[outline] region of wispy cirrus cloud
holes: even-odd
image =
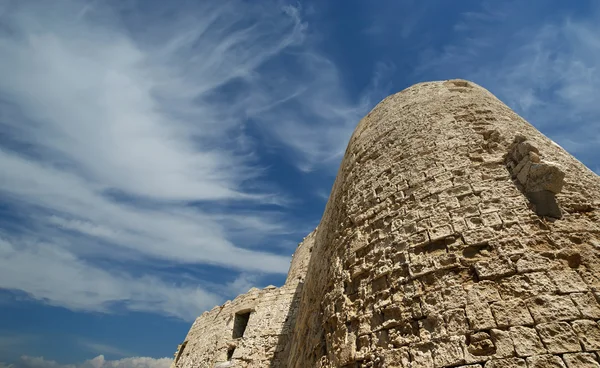
[[[386,81],[396,67],[391,63],[378,62],[375,66],[370,84],[365,88],[357,99],[353,100],[343,90],[344,83],[341,75],[332,61],[320,55],[310,53],[298,56],[298,61],[305,65],[307,76],[302,76],[303,83],[297,83],[304,88],[297,90],[293,97],[266,111],[258,111],[255,115],[261,122],[268,134],[292,149],[291,156],[302,171],[311,171],[318,168],[325,168],[333,174],[343,155],[351,135],[361,118],[388,93],[391,87]],[[294,79],[293,84],[300,81]]]
[[[269,141],[290,150],[289,164],[307,168],[326,163],[339,155],[358,117],[364,113],[380,85],[375,83],[359,102],[347,97],[335,65],[310,46],[300,9],[275,3],[251,3],[233,0],[209,4],[190,1],[175,5],[137,1],[91,2],[71,0],[58,3],[8,1],[0,5],[0,170],[6,173],[0,180],[0,200],[10,211],[0,232],[0,288],[22,290],[38,300],[76,310],[108,312],[115,305],[190,319],[261,275],[287,272],[290,255],[254,246],[271,235],[298,235],[285,208],[265,209],[261,205],[286,203],[285,191],[265,178],[266,169],[255,149],[259,143],[246,132],[251,120]],[[241,275],[224,290],[215,289],[213,280],[177,275],[176,266],[181,265],[213,265]]]
[[[221,296],[192,283],[189,279],[178,282],[165,281],[156,276],[146,274],[135,276],[123,271],[117,271],[100,267],[70,252],[59,244],[47,242],[36,242],[22,238],[13,244],[0,238],[0,254],[2,265],[0,288],[22,290],[50,305],[66,307],[72,310],[109,312],[116,302],[130,310],[160,313],[188,320],[194,319],[200,311],[211,307],[220,301]]]

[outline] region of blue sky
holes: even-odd
[[[327,1],[246,1],[64,0],[60,1],[0,0],[0,172],[0,354],[0,367],[166,367],[170,358],[196,316],[253,286],[282,285],[295,245],[318,224],[347,141],[359,119],[384,97],[421,81],[460,78],[473,80],[493,93],[596,172],[600,172],[600,4],[596,1]]]

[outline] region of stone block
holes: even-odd
[[[450,269],[460,267],[460,261],[457,255],[452,253],[443,254],[439,255],[434,258],[434,267],[438,270]]]
[[[484,368],[527,368],[525,360],[520,358],[507,358],[503,359],[494,359],[487,362],[484,366]]]
[[[521,326],[510,327],[509,333],[515,348],[517,355],[521,357],[525,357],[535,355],[545,354],[546,350],[543,345],[535,329]]]
[[[467,305],[465,309],[470,328],[474,330],[481,330],[495,328],[496,324],[490,308],[487,303],[473,303]]]
[[[588,287],[581,277],[576,271],[569,269],[564,269],[562,270],[555,270],[549,273],[549,275],[556,285],[560,293],[588,292]]]
[[[494,213],[498,214],[498,212],[500,209],[497,202],[495,204],[494,202],[490,200],[486,200],[485,202],[481,203],[478,204],[478,208],[480,212],[482,215],[490,213]],[[497,195],[498,193],[497,191],[493,191],[496,192],[493,194]],[[494,226],[497,225],[496,223]],[[487,223],[486,226],[488,226]],[[484,223],[485,225],[485,220]]]
[[[484,213],[481,215],[481,219],[486,227],[490,227],[497,226],[502,224],[502,221],[500,217],[497,212],[490,212],[488,213]]]
[[[471,342],[467,345],[467,343],[463,341],[462,344],[463,351],[464,353],[465,363],[469,364],[478,363],[483,363],[491,359],[493,357],[486,355],[480,355],[472,354],[471,351],[473,351],[473,346]]]
[[[432,259],[428,258],[423,258],[413,262],[409,266],[409,273],[411,277],[418,277],[423,276],[435,271],[435,266]]]
[[[434,368],[434,363],[432,355],[433,344],[429,343],[413,345],[410,350],[411,362],[411,367]]]
[[[456,308],[463,308],[467,303],[467,297],[466,293],[464,289],[461,285],[456,285],[454,286],[450,286],[442,289],[442,293],[444,300],[444,304],[445,308],[451,309]]]
[[[476,229],[484,227],[483,221],[480,216],[472,216],[465,218],[465,219],[468,229]]]
[[[487,280],[483,280],[479,282],[471,285],[467,290],[467,301],[470,303],[481,302],[488,303],[495,302],[501,300],[497,289],[497,285],[495,282]]]
[[[495,235],[494,231],[493,231],[488,228],[483,227],[476,229],[470,230],[463,232],[463,237],[466,243],[470,245],[476,245],[484,243],[490,241],[494,239]]]
[[[595,273],[595,272],[588,268],[583,267],[579,267],[578,272],[589,286],[592,290],[600,290],[600,277],[598,277]]]
[[[454,231],[451,225],[442,225],[429,229],[429,234],[431,241],[439,240],[449,236],[453,234],[455,232]]]
[[[491,306],[492,311],[495,317],[497,325],[500,327],[505,327],[527,325],[532,325],[534,322],[524,301],[517,299],[510,300],[493,303]]]
[[[587,320],[577,320],[572,322],[572,326],[579,340],[583,347],[587,351],[593,351],[600,350],[600,328],[595,321]]]
[[[444,321],[441,315],[431,314],[424,319],[418,320],[419,330],[419,336],[422,341],[429,341],[434,339],[438,339],[446,335],[446,330]]]
[[[542,294],[555,292],[556,288],[554,284],[545,272],[534,272],[525,274],[515,275],[504,279],[499,282],[499,290],[500,294],[503,299],[520,298],[527,298]]]
[[[426,244],[430,241],[429,236],[427,231],[420,231],[409,236],[410,247],[414,247],[421,246]]]
[[[397,327],[389,329],[389,338],[391,342],[394,347],[400,347],[414,343],[420,341],[418,323],[415,321],[402,321]]]
[[[468,229],[465,221],[461,218],[453,218],[452,221],[452,227],[454,232],[457,233],[461,233]]]
[[[498,258],[484,261],[480,261],[475,263],[474,267],[478,277],[483,280],[488,279],[495,279],[507,276],[515,273],[515,269],[511,261],[507,258]]]
[[[569,295],[581,313],[583,317],[587,318],[596,319],[600,319],[600,307],[596,299],[592,293],[574,293]]]
[[[560,193],[564,184],[565,173],[556,165],[548,162],[541,162],[537,163],[532,163],[527,174],[526,189],[527,192],[547,191],[555,194]]]
[[[537,355],[539,356],[534,356],[526,358],[528,368],[566,368],[566,367],[563,361],[560,357],[552,355]]]
[[[440,367],[452,366],[466,362],[464,360],[463,351],[461,347],[460,340],[450,340],[448,341],[443,341],[439,342],[434,345],[433,354],[434,363],[435,367]]]
[[[537,253],[526,253],[516,262],[517,272],[522,273],[540,271],[549,270],[556,267],[558,264],[557,262],[545,256],[541,255]]]
[[[581,346],[575,333],[569,324],[565,322],[553,322],[536,325],[536,328],[542,341],[550,353],[557,354],[571,352],[577,352],[581,351]]]
[[[449,310],[444,312],[443,316],[446,323],[446,329],[448,334],[453,335],[458,335],[466,333],[468,331],[469,327],[466,316],[465,309],[461,308]]]
[[[573,353],[571,354],[564,354],[563,358],[568,368],[599,368],[600,365],[596,359],[596,356],[592,353]]]
[[[518,222],[518,217],[516,213],[511,209],[502,209],[498,212],[501,218],[504,223],[511,223]]]
[[[527,249],[516,237],[511,239],[501,240],[497,242],[497,248],[500,255],[508,256],[525,253]],[[505,222],[506,224],[506,219]]]
[[[576,306],[568,295],[541,295],[527,300],[527,305],[536,323],[543,323],[555,321],[565,321],[577,319],[580,317],[580,313]]]
[[[410,368],[410,362],[409,349],[406,347],[402,347],[404,348],[385,350],[383,357],[383,362],[385,367],[394,368]]]
[[[441,291],[433,291],[426,294],[421,297],[421,307],[423,314],[427,315],[435,313],[442,312],[444,308],[443,297]]]
[[[506,331],[495,329],[491,329],[490,333],[492,341],[496,349],[496,353],[494,354],[494,358],[506,358],[511,357],[515,355],[515,350],[513,342],[508,331]]]
[[[490,356],[496,354],[496,348],[490,336],[487,332],[478,332],[476,333],[472,333],[468,335],[466,349],[469,355],[470,360],[469,358],[468,362],[476,362],[488,360]],[[482,360],[474,360],[479,357]]]

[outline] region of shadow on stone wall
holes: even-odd
[[[288,359],[290,351],[290,345],[291,337],[295,324],[302,290],[304,282],[302,281],[297,284],[292,301],[289,309],[275,348],[275,354],[269,366],[271,368],[283,368],[287,367]]]

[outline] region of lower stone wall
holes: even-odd
[[[196,319],[184,341],[177,350],[172,368],[261,367],[286,368],[288,338],[291,326],[294,321],[298,297],[302,284],[296,283],[278,288],[271,286],[261,290],[254,288],[247,293],[239,296],[233,300],[204,313]],[[236,314],[243,315],[248,313],[249,317],[245,328],[236,327]],[[234,338],[234,329],[239,335],[243,329],[243,336]]]
[[[300,294],[303,284],[314,241],[314,230],[298,246],[291,261],[287,280],[281,288],[270,286],[261,290],[254,288],[247,293],[239,296],[233,300],[202,314],[193,324],[184,341],[178,348],[171,368],[190,368],[259,367],[282,368],[287,367],[291,330],[294,326]]]

